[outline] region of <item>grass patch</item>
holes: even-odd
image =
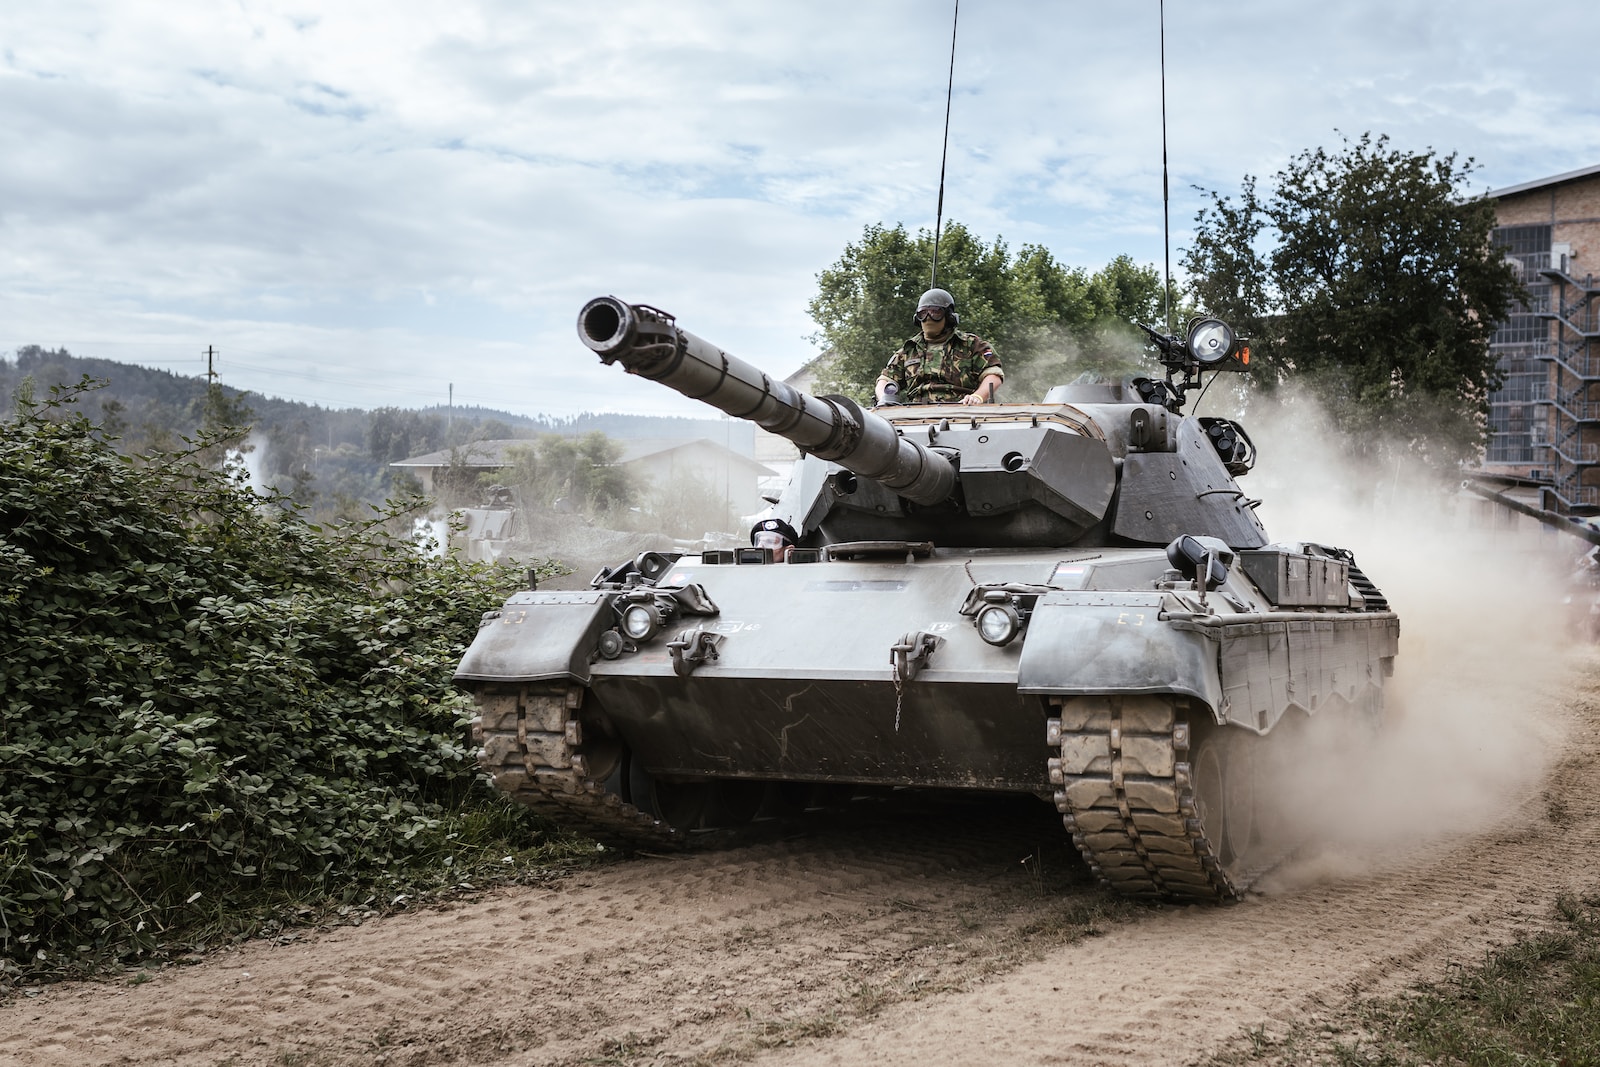
[[[1600,893],[1558,897],[1549,928],[1492,952],[1476,967],[1462,968],[1444,981],[1422,985],[1402,995],[1359,1002],[1340,1025],[1314,1031],[1303,1026],[1276,1038],[1259,1029],[1248,1033],[1248,1047],[1236,1055],[1214,1059],[1212,1063],[1330,1064],[1353,1067],[1410,1067],[1414,1065],[1457,1064],[1466,1067],[1528,1067],[1600,1067]]]
[[[601,853],[588,838],[557,831],[512,802],[494,796],[478,809],[446,815],[437,851],[373,876],[294,891],[265,888],[233,896],[225,905],[192,909],[188,916],[168,917],[168,924],[136,954],[88,951],[39,960],[29,967],[0,966],[0,1006],[20,992],[35,993],[41,984],[125,973],[128,986],[147,983],[162,966],[195,964],[208,952],[258,938],[293,943],[304,931],[341,926],[358,926],[371,919],[478,895],[486,890],[510,886],[547,885],[579,869],[616,858],[614,853]]]

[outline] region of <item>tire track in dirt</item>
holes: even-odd
[[[869,816],[869,824],[717,855],[637,861],[587,871],[554,888],[499,891],[471,904],[386,919],[284,945],[251,944],[190,969],[169,969],[143,985],[92,983],[60,986],[0,1010],[0,1062],[34,1065],[276,1063],[578,1063],[602,1057],[741,1057],[774,1040],[837,1031],[877,1005],[1001,966],[1076,932],[1071,915],[1102,900],[1062,841],[1058,822],[1045,806],[1007,804]]]

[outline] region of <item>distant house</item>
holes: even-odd
[[[509,450],[516,447],[533,447],[536,442],[526,439],[498,439],[472,442],[455,448],[428,453],[389,463],[390,468],[406,472],[419,480],[425,494],[435,493],[439,477],[454,466],[477,473],[499,470],[511,464]]]
[[[723,494],[737,515],[749,515],[767,506],[761,498],[763,480],[772,478],[778,472],[753,458],[708,439],[701,438],[695,440],[643,439],[619,442],[624,448],[618,463],[641,481],[654,486],[678,485],[687,476],[698,479]]]
[[[722,491],[738,515],[750,514],[763,508],[761,481],[777,474],[773,469],[740,452],[705,438],[691,439],[643,438],[616,441],[623,451],[616,463],[646,485],[661,486],[677,483],[689,476]],[[391,468],[405,471],[418,479],[425,493],[433,493],[442,474],[454,466],[477,474],[500,470],[512,464],[511,449],[533,446],[534,442],[524,439],[479,441],[390,463]]]

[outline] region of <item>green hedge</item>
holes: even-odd
[[[482,783],[465,743],[470,700],[449,685],[452,670],[484,610],[501,602],[508,572],[449,558],[431,561],[372,524],[326,533],[196,461],[202,448],[140,460],[122,456],[60,395],[0,425],[0,970],[28,973],[149,952],[175,931],[231,908],[351,886],[403,882],[408,867],[440,863],[462,815],[501,803]]]

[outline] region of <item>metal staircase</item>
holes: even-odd
[[[1550,298],[1533,311],[1538,318],[1556,322],[1555,336],[1539,358],[1556,365],[1552,403],[1556,415],[1548,448],[1552,461],[1552,484],[1542,490],[1568,511],[1600,507],[1600,487],[1585,475],[1600,465],[1600,389],[1590,390],[1600,379],[1600,357],[1592,343],[1600,334],[1596,313],[1600,286],[1595,285],[1592,274],[1579,281],[1558,268],[1543,268],[1538,273],[1551,283]]]

